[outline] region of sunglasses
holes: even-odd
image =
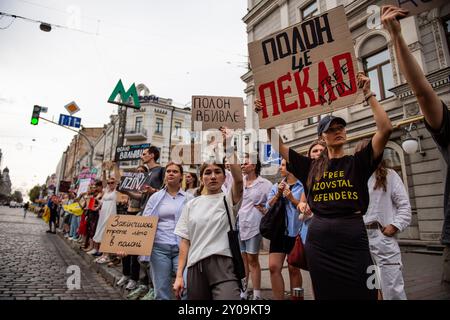
[[[111,185],[115,184],[115,182],[109,182],[106,184]]]

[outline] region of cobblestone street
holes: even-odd
[[[24,220],[22,209],[13,209],[0,206],[0,300],[68,300],[121,299],[120,294],[113,288],[98,274],[90,270],[86,262],[65,243],[61,238],[54,234],[46,233],[47,227],[34,213],[29,212]],[[81,289],[68,290],[67,281],[75,272],[68,272],[67,268],[74,265],[80,267],[81,281]]]

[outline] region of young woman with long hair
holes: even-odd
[[[326,142],[327,150],[315,161],[285,146],[278,135],[279,152],[283,158],[288,159],[294,174],[302,183],[309,195],[308,203],[314,215],[308,231],[308,238],[305,246],[307,260],[316,300],[331,299],[377,299],[377,290],[368,288],[367,281],[371,274],[367,272],[373,264],[369,248],[367,234],[363,219],[369,203],[369,195],[367,183],[382,157],[383,151],[392,131],[392,125],[385,111],[375,98],[375,94],[370,91],[370,79],[360,72],[357,76],[357,85],[362,88],[366,99],[372,110],[377,130],[368,146],[354,155],[345,155],[344,148],[347,139],[345,119],[328,115],[321,119],[318,126],[318,136]],[[270,128],[267,135],[273,140]],[[258,107],[261,111],[260,102]]]

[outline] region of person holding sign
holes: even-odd
[[[184,191],[181,186],[183,178],[183,167],[170,161],[165,168],[165,177],[166,187],[151,196],[143,212],[143,216],[158,216],[158,223],[152,251],[150,258],[150,266],[152,282],[154,287],[155,295],[155,300],[169,300],[173,297],[172,286],[172,274],[177,272],[179,252],[179,239],[174,232],[176,224],[187,201],[193,199],[192,195]]]
[[[392,6],[384,6],[382,9],[382,15],[381,19],[384,26],[390,33],[401,72],[417,98],[419,106],[424,116],[426,127],[431,134],[437,145],[447,165],[446,180],[444,195],[444,220],[441,241],[445,246],[444,253],[444,262],[443,281],[450,282],[450,175],[450,112],[447,106],[441,101],[436,93],[431,86],[413,55],[411,53],[402,35],[401,26],[398,20],[407,16],[408,11]]]
[[[98,224],[93,238],[94,243],[99,247],[105,230],[107,221],[111,215],[116,215],[117,211],[117,207],[116,202],[117,198],[116,185],[117,183],[115,177],[110,177],[107,182],[107,187],[104,192],[103,196],[100,202],[101,210],[100,208]],[[109,258],[107,254],[104,254],[95,261],[100,264],[109,262]]]
[[[240,291],[238,279],[234,272],[234,266],[228,236],[230,228],[225,203],[234,214],[230,214],[233,226],[235,223],[236,215],[241,203],[243,192],[243,181],[241,168],[231,143],[231,136],[226,128],[221,128],[225,146],[229,147],[226,151],[230,165],[230,169],[233,176],[233,184],[228,193],[224,194],[221,188],[225,180],[225,165],[216,162],[203,164],[200,169],[200,179],[208,193],[192,200],[186,204],[175,229],[175,234],[181,237],[178,267],[176,278],[173,288],[177,297],[181,296],[185,286],[183,275],[185,267],[187,268],[187,299],[192,300],[240,300]]]
[[[375,98],[375,94],[370,89],[370,79],[361,72],[357,74],[357,85],[362,89],[374,115],[377,130],[368,145],[359,152],[349,156],[343,152],[346,141],[345,119],[328,115],[321,119],[318,126],[318,134],[326,143],[327,147],[317,160],[299,154],[285,145],[278,135],[279,151],[283,158],[288,159],[294,174],[301,182],[309,195],[308,200],[309,207],[314,214],[314,218],[309,227],[305,249],[307,253],[307,260],[316,299],[362,299],[377,300],[377,290],[368,285],[371,267],[373,263],[370,253],[367,234],[363,219],[369,204],[368,180],[379,164],[386,144],[392,131],[392,125],[385,111]],[[270,128],[267,135],[273,140]]]

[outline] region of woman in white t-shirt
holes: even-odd
[[[186,204],[175,229],[175,234],[181,237],[177,275],[174,285],[175,296],[180,297],[184,287],[187,287],[187,300],[240,300],[240,292],[238,280],[234,273],[234,268],[227,233],[230,229],[224,199],[225,198],[230,211],[233,225],[235,224],[235,216],[242,199],[243,189],[243,183],[241,169],[232,146],[225,152],[231,155],[228,160],[233,178],[232,186],[227,194],[223,193],[221,188],[225,180],[225,168],[223,164],[214,163],[210,164],[203,164],[200,170],[200,179],[208,193],[192,200]],[[222,128],[222,133],[227,146],[231,146],[231,135]],[[187,284],[184,286],[183,273],[187,266]]]

